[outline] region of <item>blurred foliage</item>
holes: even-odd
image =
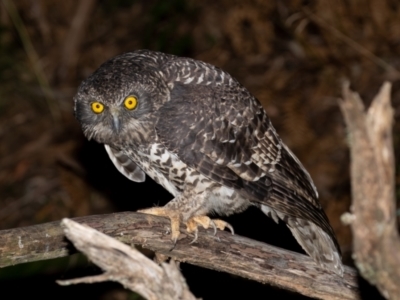
[[[281,136],[310,172],[320,193],[321,201],[336,232],[343,251],[346,263],[351,263],[351,237],[349,229],[340,223],[340,215],[349,209],[350,202],[349,163],[346,133],[337,103],[343,80],[349,80],[368,105],[385,79],[393,82],[394,140],[397,161],[399,162],[400,91],[399,87],[400,51],[400,2],[393,0],[278,1],[252,0],[247,1],[123,0],[93,0],[77,1],[39,0],[35,1],[23,0],[13,1],[38,58],[34,63],[45,76],[51,87],[55,107],[59,107],[60,114],[57,118],[51,117],[35,71],[18,33],[2,1],[0,8],[0,223],[2,228],[22,226],[68,217],[147,207],[155,203],[162,204],[170,199],[170,195],[150,182],[140,185],[129,182],[115,170],[101,146],[85,141],[72,112],[72,98],[81,80],[86,77],[107,59],[122,52],[144,48],[197,58],[221,67],[237,78],[261,101]],[[250,210],[230,219],[238,233],[286,247],[281,236],[275,237],[264,226],[276,226]],[[197,296],[210,295],[196,288],[196,277],[188,277],[189,284],[197,289]],[[228,282],[227,286],[234,292],[234,287]],[[125,294],[117,299],[127,299]],[[396,180],[400,187],[400,175]]]

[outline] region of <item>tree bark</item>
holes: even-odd
[[[151,260],[134,248],[124,244],[90,227],[80,224],[69,219],[63,219],[61,224],[68,239],[73,242],[74,246],[87,256],[94,263],[106,272],[100,275],[68,280],[56,281],[62,285],[67,285],[81,283],[89,283],[109,281],[113,281],[121,283],[124,287],[138,293],[149,300],[197,300],[189,290],[185,280],[177,265],[172,259],[170,263],[163,262],[159,265]]]
[[[310,297],[322,299],[358,299],[357,273],[352,269],[345,266],[344,278],[328,272],[316,265],[312,259],[304,255],[275,247],[243,237],[225,232],[218,232],[215,237],[212,230],[200,230],[198,239],[196,243],[190,244],[193,239],[193,235],[188,235],[183,227],[178,241],[175,247],[170,239],[170,223],[168,219],[139,213],[128,212],[108,215],[104,215],[75,218],[77,222],[85,224],[127,244],[137,244],[156,252],[180,261],[215,270],[222,271],[263,283],[270,284],[285,289],[297,292]],[[0,268],[20,263],[66,256],[76,251],[66,239],[58,221],[34,226],[0,231]]]
[[[385,82],[377,96],[376,96],[367,112],[358,94],[351,91],[347,83],[343,89],[343,99],[340,104],[348,129],[351,154],[352,205],[351,209],[352,215],[348,219],[353,232],[354,258],[357,266],[362,276],[379,289],[383,296],[389,299],[400,299],[400,243],[396,221],[395,192],[395,165],[392,140],[392,125],[393,113],[390,102],[390,95],[391,83]]]

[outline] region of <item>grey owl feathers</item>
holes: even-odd
[[[151,209],[145,212],[166,216],[171,219],[172,235],[179,236],[179,222],[185,223],[189,231],[197,231],[198,224],[207,228],[210,224],[221,229],[230,226],[221,220],[214,221],[205,216],[214,213],[225,215],[241,212],[251,205],[256,206],[275,221],[283,220],[301,246],[318,264],[338,274],[343,274],[340,251],[334,233],[318,200],[318,194],[310,176],[296,157],[280,139],[259,101],[245,88],[227,73],[209,64],[197,60],[143,50],[118,55],[106,62],[81,84],[75,98],[75,113],[87,138],[104,144],[108,154],[119,171],[132,181],[141,182],[145,181],[145,173],[169,191],[175,198],[164,207]]]

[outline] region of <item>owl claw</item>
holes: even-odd
[[[194,233],[194,239],[189,243],[191,244],[195,243],[198,238],[198,229],[199,225],[206,229],[210,228],[212,225],[214,237],[216,234],[218,229],[223,230],[227,227],[231,232],[233,236],[234,232],[233,227],[228,223],[222,220],[216,219],[213,220],[206,216],[196,216],[189,219],[186,223],[188,233]],[[161,207],[155,207],[137,211],[139,212],[158,216],[162,216],[170,218],[171,223],[171,239],[174,245],[173,249],[177,243],[180,233],[179,227],[181,218],[180,220],[179,212],[167,208]]]
[[[229,229],[232,235],[236,234],[234,232],[234,231],[233,227],[228,223],[227,224],[226,222],[225,227]]]
[[[194,237],[195,235],[194,239],[188,244],[192,244],[196,242],[198,238],[198,232],[197,227],[195,231],[194,232]]]
[[[211,223],[214,229],[214,235],[216,234],[217,230],[217,229],[224,230],[227,228],[229,229],[233,236],[234,234],[234,230],[232,226],[228,223],[222,220],[218,219],[211,220],[210,218],[210,223]]]
[[[152,207],[154,208],[143,209],[137,211],[139,212],[152,215],[168,217],[170,219],[171,223],[171,239],[175,246],[179,237],[180,233],[179,227],[180,223],[180,220],[179,213],[175,211],[161,207]]]
[[[213,227],[214,232],[213,235],[215,236],[217,232],[217,226],[216,226],[214,221],[210,219],[210,223]]]
[[[228,223],[222,220],[216,219],[213,220],[206,216],[197,216],[190,218],[186,223],[188,232],[191,233],[193,232],[195,234],[195,238],[194,239],[190,244],[194,243],[197,239],[198,226],[200,225],[204,228],[207,229],[211,226],[213,227],[214,231],[214,236],[216,235],[217,231],[217,229],[223,230],[227,227],[231,232],[233,236],[234,234],[234,230],[232,226]]]
[[[179,230],[176,232],[172,232],[171,235],[171,239],[174,245],[174,248],[177,243],[178,238],[180,234]]]
[[[177,241],[175,240],[174,242],[172,239],[173,244],[172,247],[171,247],[167,250],[170,252],[174,250],[176,246]]]

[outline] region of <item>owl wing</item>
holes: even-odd
[[[190,127],[184,128],[175,128],[188,138],[179,144],[187,146],[192,143],[192,152],[197,150],[222,167],[227,167],[245,181],[255,182],[264,177],[276,179],[276,183],[281,182],[286,184],[287,188],[295,190],[319,209],[318,194],[310,176],[297,158],[282,142],[276,132],[262,106],[248,91],[226,72],[210,64],[188,58],[171,56],[170,60],[164,60],[161,65],[162,73],[171,89],[171,97],[172,101],[167,103],[165,110],[173,109],[171,120],[166,122],[178,124],[187,122]],[[182,108],[178,115],[175,113]],[[175,124],[165,124],[170,126]]]
[[[328,220],[317,199],[318,195],[310,176],[292,152],[282,143],[260,103],[241,85],[200,85],[175,82],[171,91],[171,99],[158,111],[157,136],[167,149],[175,153],[186,164],[196,169],[204,175],[225,186],[233,188],[254,203],[258,204],[273,220],[282,219],[288,224],[297,240],[302,240],[298,235],[308,235],[310,239],[302,238],[308,242],[311,238],[313,228],[307,228],[307,224],[299,224],[300,220],[310,221],[320,227],[331,239],[338,250],[339,248]],[[297,226],[306,228],[306,232],[296,232]],[[311,248],[299,241],[303,248]],[[305,249],[308,253],[311,249]]]
[[[135,182],[144,182],[145,180],[145,173],[141,170],[137,164],[130,159],[122,152],[115,149],[106,144],[105,145],[105,149],[114,165],[124,176],[131,180]]]

